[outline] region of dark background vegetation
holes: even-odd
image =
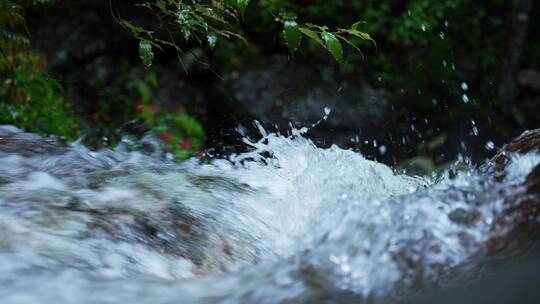
[[[540,8],[530,0],[499,1],[429,0],[274,1],[251,1],[237,30],[248,42],[220,39],[214,49],[194,41],[182,40],[177,32],[167,32],[180,44],[181,53],[171,47],[155,51],[155,62],[149,70],[142,68],[137,40],[117,23],[120,17],[151,28],[156,26],[148,12],[131,1],[86,0],[82,1],[58,1],[42,4],[23,4],[31,48],[38,62],[21,74],[41,72],[45,81],[54,81],[60,88],[51,93],[62,100],[55,102],[35,100],[23,106],[44,109],[27,123],[6,114],[21,104],[6,88],[5,81],[13,77],[9,68],[3,68],[4,86],[0,96],[5,109],[0,122],[17,124],[34,132],[79,135],[64,130],[77,129],[89,138],[107,138],[113,142],[119,127],[127,121],[146,116],[151,126],[160,126],[159,114],[176,113],[184,119],[171,125],[172,115],[164,122],[171,128],[179,126],[182,130],[165,134],[183,138],[175,143],[192,154],[204,148],[222,153],[240,150],[236,127],[240,124],[251,130],[251,121],[255,118],[271,129],[277,127],[285,133],[290,121],[298,126],[311,124],[321,119],[327,106],[332,110],[330,117],[308,133],[319,146],[334,144],[357,149],[369,157],[392,164],[428,171],[451,161],[461,154],[480,160],[490,155],[505,142],[525,130],[540,127],[540,40]],[[282,24],[274,20],[276,11],[294,12],[301,21],[336,27],[345,27],[362,19],[361,29],[375,38],[377,48],[367,42],[358,41],[362,54],[351,48],[345,48],[345,62],[338,64],[328,52],[311,41],[305,41],[296,53],[290,55],[282,40]],[[68,119],[59,117],[47,120],[45,116],[61,112],[54,109],[59,103],[69,104]],[[53,127],[67,122],[72,124],[59,131]],[[199,121],[205,132],[197,129]],[[31,90],[28,84],[22,91]]]

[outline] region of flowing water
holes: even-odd
[[[390,167],[367,159],[358,153],[334,147],[319,149],[296,129],[289,137],[261,130],[261,140],[244,139],[250,151],[204,164],[195,159],[179,164],[131,150],[127,142],[112,150],[91,151],[78,143],[65,148],[10,127],[0,127],[0,172],[0,303],[316,303],[326,301],[334,303],[355,303],[393,299],[434,284],[450,284],[459,278],[450,274],[473,257],[482,257],[479,245],[505,230],[504,225],[494,225],[494,220],[505,211],[504,192],[523,181],[540,159],[538,154],[513,156],[502,181],[497,181],[484,170],[471,167],[464,171],[447,172],[439,177],[413,177],[395,172]]]

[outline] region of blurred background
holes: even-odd
[[[430,172],[444,167],[461,155],[480,161],[496,152],[497,148],[525,130],[540,127],[540,39],[540,9],[532,0],[492,1],[446,0],[442,1],[414,0],[287,1],[283,0],[244,1],[247,6],[231,29],[242,39],[188,38],[182,27],[162,25],[162,16],[132,1],[97,0],[62,1],[0,1],[0,47],[0,123],[16,125],[32,132],[59,136],[71,141],[83,135],[86,143],[97,148],[118,143],[123,126],[136,131],[151,128],[178,158],[232,153],[241,149],[237,128],[245,134],[256,133],[251,121],[258,120],[268,129],[286,132],[290,127],[311,126],[325,115],[325,106],[331,111],[327,120],[310,129],[308,135],[318,146],[327,147],[333,144],[359,151],[370,158],[419,173]],[[361,20],[358,28],[372,37],[377,45],[363,39],[351,40],[354,47],[343,45],[344,55],[341,63],[314,40],[305,39],[294,53],[289,52],[283,36],[283,22],[275,22],[281,18],[341,29]],[[176,44],[153,49],[151,66],[146,69],[136,28],[129,28],[132,23]]]

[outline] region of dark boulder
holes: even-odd
[[[504,145],[500,152],[495,155],[491,160],[490,163],[495,165],[496,169],[501,169],[509,162],[508,153],[517,153],[522,154],[527,153],[533,151],[540,151],[540,129],[526,131],[506,145]]]
[[[285,128],[289,122],[298,122],[305,126],[321,120],[325,114],[325,108],[331,109],[331,113],[327,121],[310,132],[310,136],[318,142],[334,143],[342,146],[348,144],[351,137],[358,134],[360,129],[370,129],[383,123],[386,113],[390,106],[391,94],[385,90],[374,88],[358,77],[338,80],[330,79],[326,81],[319,71],[307,65],[292,61],[283,56],[274,56],[267,62],[250,67],[240,73],[234,72],[225,76],[224,85],[224,93],[233,99],[236,105],[247,117],[251,117],[267,125],[276,124]]]

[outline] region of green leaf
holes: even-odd
[[[325,47],[325,45],[324,43],[319,36],[318,33],[309,29],[304,27],[300,27],[299,30],[305,35],[318,43],[322,46]]]
[[[142,61],[144,68],[147,69],[151,67],[154,55],[154,54],[152,50],[152,46],[148,41],[144,40],[140,40],[139,47],[139,55]]]
[[[376,48],[376,44],[373,38],[367,33],[352,29],[353,30],[343,30],[346,32],[351,35],[355,36],[363,40],[366,40],[372,42],[375,46]]]
[[[288,20],[284,22],[283,36],[287,46],[290,52],[293,53],[297,50],[301,43],[302,38],[302,34],[296,21]]]
[[[351,25],[351,29],[354,30],[358,30],[358,26],[363,23],[365,23],[365,21],[358,21],[356,22]]]
[[[322,38],[325,43],[326,47],[330,52],[335,59],[339,62],[342,63],[343,59],[343,52],[342,45],[334,34],[326,32],[322,32],[321,35]]]
[[[249,4],[249,0],[227,0],[227,4],[231,5],[239,11],[241,15],[243,15],[248,4]]]
[[[244,13],[246,8],[249,3],[249,0],[236,0],[237,4],[237,7],[241,14],[242,16]]]
[[[349,40],[344,37],[340,35],[336,34],[336,37],[340,39],[352,47],[361,54],[362,54],[362,53],[359,47]]]

